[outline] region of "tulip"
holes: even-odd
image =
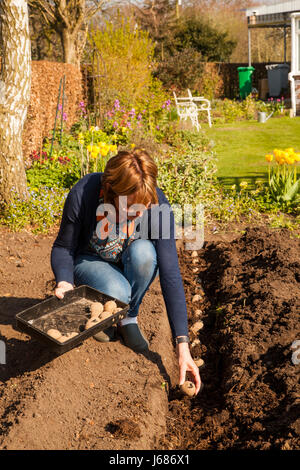
[[[300,153],[295,153],[294,156],[296,162],[299,162],[300,160]]]

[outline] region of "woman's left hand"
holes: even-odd
[[[199,372],[199,369],[193,360],[191,356],[188,343],[179,343],[176,347],[177,357],[178,355],[179,369],[179,385],[181,385],[185,382],[186,378],[186,372],[190,372],[193,377],[196,389],[196,396],[200,390],[201,384],[201,380]]]

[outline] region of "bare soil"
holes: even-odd
[[[191,325],[200,318],[205,325],[198,335],[200,342],[192,347],[192,356],[203,357],[206,366],[200,370],[204,385],[203,392],[194,399],[180,400],[175,390],[170,393],[168,433],[161,442],[162,448],[183,449],[300,449],[300,408],[299,365],[292,363],[292,343],[300,338],[299,318],[300,306],[300,239],[293,237],[289,230],[272,231],[263,227],[251,227],[244,234],[230,241],[206,242],[199,254],[199,263],[192,265],[190,253],[182,250],[180,257],[190,315],[189,321]],[[201,301],[192,304],[193,295],[202,291]],[[200,271],[196,274],[192,272],[196,265]],[[200,309],[200,315],[195,315],[195,309]]]
[[[48,351],[46,347],[14,328],[15,314],[51,295],[53,291],[53,276],[50,266],[50,251],[55,235],[35,236],[27,232],[14,234],[5,229],[0,230],[0,340],[5,341],[7,352],[6,364],[0,366],[0,449],[294,449],[299,448],[299,365],[292,363],[292,343],[300,337],[299,325],[300,273],[300,240],[286,230],[271,230],[264,227],[249,227],[244,234],[236,231],[214,235],[206,233],[206,242],[195,258],[178,243],[178,251],[188,306],[190,328],[200,318],[205,327],[196,335],[191,332],[193,358],[204,358],[205,365],[200,371],[205,388],[194,400],[181,396],[176,386],[178,378],[177,364],[163,300],[158,279],[153,283],[143,301],[140,314],[140,326],[150,342],[151,352],[145,355],[137,354],[125,347],[120,340],[104,344],[88,339],[83,344],[60,356]],[[195,294],[200,294],[200,300],[191,302]]]
[[[13,234],[2,228],[0,235],[0,339],[6,343],[6,365],[0,365],[0,448],[5,449],[152,449],[166,432],[166,416],[168,409],[167,389],[176,384],[177,376],[176,358],[171,341],[171,334],[158,280],[154,282],[145,297],[140,314],[141,329],[150,341],[151,353],[143,355],[135,353],[118,341],[102,344],[91,338],[78,347],[62,355],[58,356],[30,337],[14,329],[14,318],[17,313],[52,295],[54,283],[50,263],[50,251],[55,236],[35,236],[26,232]]]

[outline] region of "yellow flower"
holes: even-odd
[[[267,154],[265,157],[266,161],[271,162],[273,159],[273,155],[271,154]]]
[[[294,156],[296,162],[299,162],[300,160],[300,153],[295,153]]]
[[[289,148],[285,149],[285,152],[289,154],[293,154],[294,153],[294,149],[292,148]]]
[[[236,185],[235,184],[231,186],[231,189],[234,190],[236,189]]]
[[[103,157],[107,156],[109,150],[106,148],[101,148],[100,152]]]
[[[282,157],[285,161],[288,157],[289,159],[289,155],[288,152],[282,152],[281,159]]]
[[[240,184],[240,188],[242,189],[246,189],[248,185],[247,181],[242,181]]]
[[[122,127],[121,130],[123,133],[127,131],[127,128],[126,127]]]
[[[93,149],[93,145],[88,145],[87,148],[88,152],[91,153]]]
[[[135,149],[135,144],[133,142],[131,145],[132,150],[134,147]]]
[[[287,164],[293,164],[294,162],[294,158],[292,157],[286,157],[285,160]]]
[[[110,151],[115,152],[117,149],[117,145],[113,145],[115,144],[109,146]]]
[[[101,142],[103,141],[99,142],[99,146],[102,147],[106,147],[107,143],[106,145],[106,142]]]
[[[280,159],[278,163],[281,165],[283,165],[285,163],[285,159],[281,158]]]
[[[94,150],[91,154],[91,158],[96,159],[98,154],[98,152],[94,152]]]
[[[95,127],[93,126],[91,126],[89,130],[91,131],[89,132],[94,132],[95,131]]]

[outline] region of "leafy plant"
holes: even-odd
[[[300,198],[300,179],[297,180],[297,171],[296,166],[300,159],[300,153],[296,153],[293,148],[288,148],[284,150],[275,149],[274,154],[267,154],[265,157],[269,164],[268,169],[268,187],[271,199],[283,205],[299,204]],[[271,163],[275,155],[276,167],[271,167]]]
[[[62,214],[63,206],[68,193],[67,189],[59,188],[54,188],[40,187],[37,189],[28,189],[29,197],[26,201],[18,196],[13,197],[10,203],[5,205],[2,212],[0,220],[1,223],[8,226],[15,231],[20,230],[25,227],[30,227],[35,232],[46,232],[54,225],[60,221]]]

